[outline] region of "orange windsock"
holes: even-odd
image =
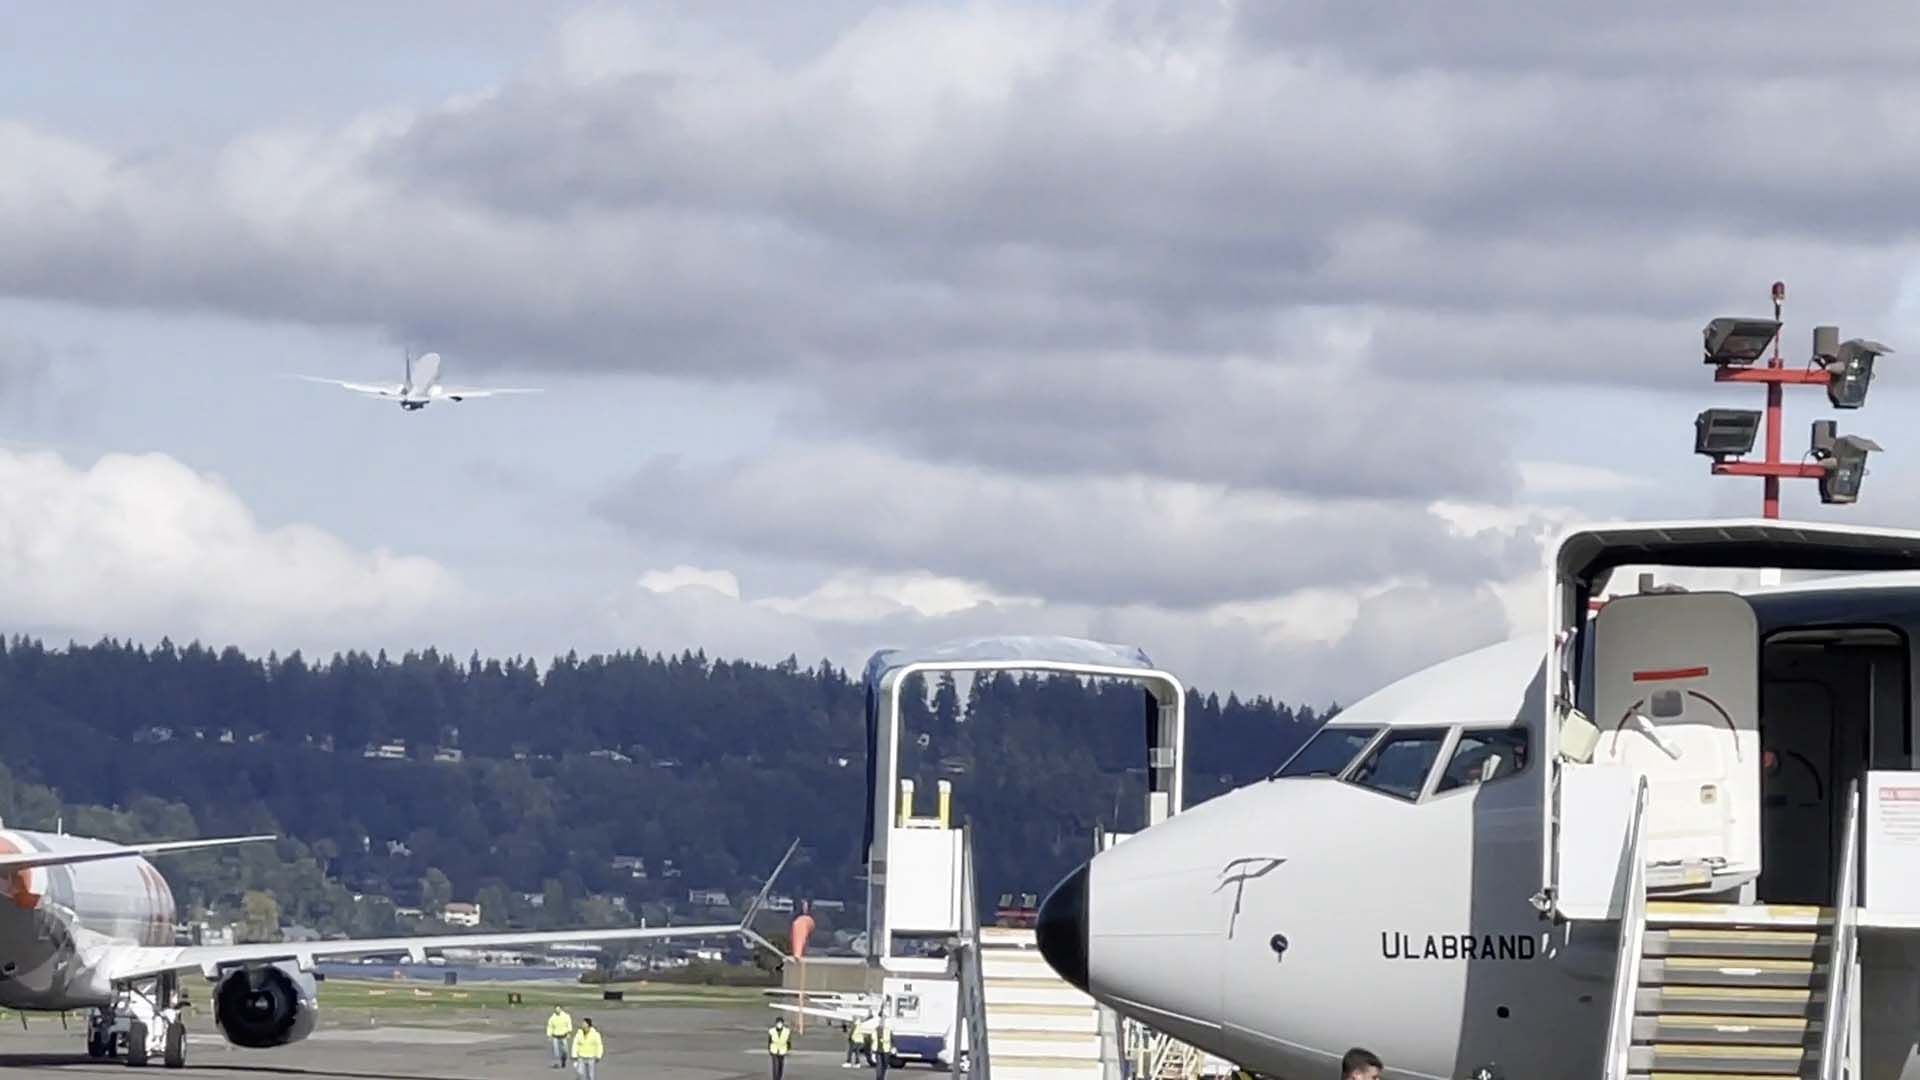
[[[794,918],[791,928],[791,952],[796,958],[804,956],[808,938],[813,930],[815,922],[811,914],[803,913]]]

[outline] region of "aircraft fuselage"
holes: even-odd
[[[107,1005],[114,997],[100,962],[108,945],[170,945],[174,943],[175,900],[165,879],[145,858],[131,857],[17,871],[0,885],[0,1007],[28,1010],[67,1010]],[[114,845],[93,839],[18,830],[0,831],[0,853],[79,851],[110,848]]]

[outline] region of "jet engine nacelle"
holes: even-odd
[[[318,1016],[317,985],[313,977],[289,961],[275,964],[236,969],[221,977],[214,990],[214,1019],[226,1038],[235,1045],[250,1048],[272,1048],[304,1039],[312,1032]]]

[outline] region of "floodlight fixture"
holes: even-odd
[[[1832,407],[1839,409],[1856,409],[1862,407],[1872,379],[1875,362],[1878,357],[1893,352],[1888,347],[1877,342],[1860,339],[1850,339],[1834,347],[1830,359],[1822,360],[1822,355],[1817,351],[1820,343],[1817,337],[1815,361],[1822,363],[1829,375],[1827,391]],[[1821,328],[1834,330],[1837,338],[1837,328]]]
[[[1723,317],[1712,320],[1703,330],[1704,350],[1704,362],[1715,365],[1749,364],[1762,357],[1779,332],[1782,323],[1777,319]]]
[[[1850,504],[1856,502],[1866,471],[1865,464],[1869,453],[1882,450],[1881,446],[1869,438],[1853,435],[1837,436],[1835,421],[1823,420],[1812,424],[1811,453],[1824,465],[1825,473],[1818,481],[1821,501],[1825,504]]]
[[[1711,457],[1718,461],[1728,457],[1739,457],[1752,451],[1763,416],[1759,410],[1712,408],[1702,411],[1696,418],[1695,453]]]

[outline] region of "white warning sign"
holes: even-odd
[[[1920,916],[1920,773],[1871,771],[1867,775],[1863,906],[1876,914],[1903,914]]]

